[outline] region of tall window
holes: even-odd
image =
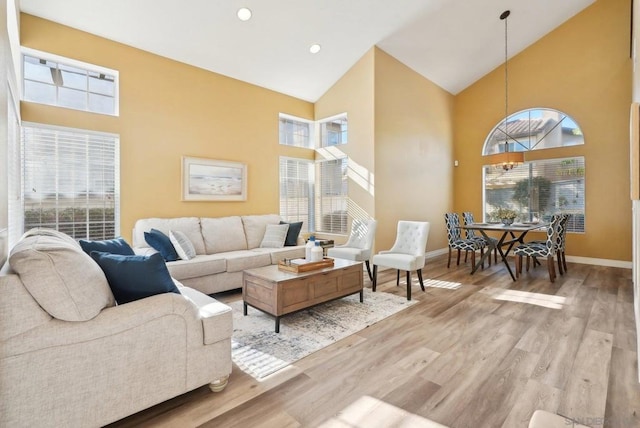
[[[279,141],[281,145],[293,146],[307,148],[314,148],[314,143],[313,135],[314,129],[314,123],[311,121],[280,113],[279,118]]]
[[[45,227],[57,229],[77,239],[108,239],[119,235],[119,138],[115,135],[67,128],[53,127],[35,124],[24,124],[22,131],[22,192],[24,223],[25,230],[35,227]]]
[[[499,208],[509,208],[518,212],[520,221],[530,221],[534,219],[549,220],[552,214],[561,212],[571,214],[567,231],[576,232],[585,232],[585,159],[581,156],[574,157],[551,158],[527,162],[510,170],[488,166],[483,167],[484,179],[484,217],[488,220],[495,220],[495,211]],[[585,144],[582,132],[574,120],[564,113],[550,109],[531,109],[516,113],[508,117],[505,131],[504,121],[496,125],[485,141],[483,156],[506,151],[508,144],[508,151],[520,151],[524,152],[543,149],[552,149],[547,152],[552,156],[554,148]]]
[[[344,234],[347,232],[347,201],[348,195],[347,190],[347,158],[331,160],[317,161],[318,177],[317,207],[316,214],[318,217],[316,221],[316,231],[329,233]]]
[[[23,68],[24,100],[39,103],[110,115],[118,115],[118,72],[101,67],[24,48],[23,56]]]
[[[314,231],[313,219],[314,205],[314,162],[306,160],[280,157],[280,216],[287,221],[303,221],[303,231]]]

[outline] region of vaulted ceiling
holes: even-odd
[[[261,0],[108,0],[20,0],[21,11],[91,33],[153,53],[312,102],[324,93],[373,46],[377,46],[450,93],[456,94],[504,62],[504,22],[498,16],[506,9],[512,10],[508,22],[508,45],[509,57],[518,53],[591,4],[594,0]],[[240,7],[248,7],[253,12],[250,20],[241,22],[235,14]],[[308,50],[313,43],[321,46],[320,52],[313,54]]]

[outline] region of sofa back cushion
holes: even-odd
[[[201,218],[202,235],[204,239],[206,254],[213,254],[222,252],[247,249],[247,242],[241,218],[238,216],[229,216],[231,217],[209,218]]]
[[[12,249],[9,259],[10,266],[19,276],[25,287],[42,308],[55,318],[67,321],[86,321],[95,317],[104,307],[114,306],[114,299],[104,274],[98,265],[74,243],[56,236],[46,235],[32,235],[22,239]]]
[[[280,221],[280,216],[276,214],[267,214],[265,215],[250,215],[241,217],[247,242],[247,248],[252,249],[260,247],[262,241],[265,234],[267,224],[268,225],[277,225]]]
[[[205,246],[201,230],[200,219],[197,217],[182,217],[178,218],[153,218],[139,219],[135,224],[133,232],[133,246],[138,248],[150,246],[145,242],[144,232],[149,232],[152,228],[156,229],[169,236],[171,231],[179,231],[185,234],[193,245],[197,254],[206,254]]]

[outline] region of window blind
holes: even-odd
[[[340,159],[317,161],[318,178],[317,207],[316,230],[321,232],[343,234],[347,233],[347,162],[347,158]]]
[[[585,232],[585,162],[584,157],[571,157],[569,158],[549,159],[527,162],[510,171],[506,171],[489,166],[484,166],[484,220],[496,220],[494,213],[498,208],[509,208],[517,211],[519,221],[530,221],[536,218],[540,220],[549,221],[554,213],[566,213],[571,214],[568,224],[568,231],[575,232]]]
[[[22,127],[22,191],[24,222],[24,230],[36,227],[54,228],[77,239],[109,239],[119,235],[119,139],[116,135],[72,129],[30,124]]]
[[[309,214],[314,212],[313,202],[314,186],[314,173],[313,162],[306,160],[280,157],[280,214],[281,218],[287,221],[294,222],[303,221],[302,231],[306,231],[314,230],[312,221],[314,216]]]

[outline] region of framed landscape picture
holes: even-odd
[[[247,197],[247,167],[245,163],[183,156],[182,161],[182,200],[187,201],[245,201]]]

